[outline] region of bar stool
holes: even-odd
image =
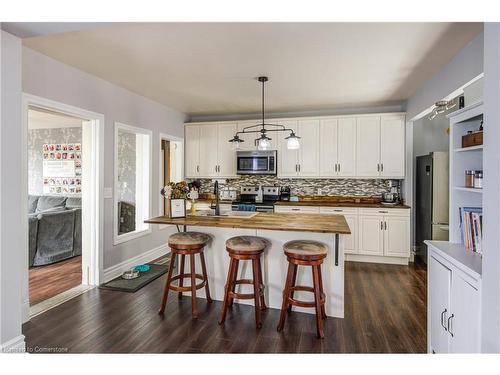
[[[325,304],[325,295],[323,291],[323,285],[321,271],[321,265],[326,257],[328,248],[326,245],[320,242],[307,240],[294,240],[284,244],[283,249],[289,263],[285,287],[283,293],[283,299],[279,323],[277,328],[278,332],[283,330],[287,312],[291,310],[292,305],[303,307],[314,307],[316,310],[316,320],[317,334],[318,338],[324,338],[324,324],[323,319],[326,319]],[[295,286],[298,266],[299,266],[312,266],[313,286]],[[304,291],[314,293],[314,302],[294,299],[294,291]]]
[[[178,291],[180,299],[182,296],[182,292],[191,292],[192,306],[192,320],[198,317],[196,297],[196,290],[205,288],[207,302],[212,303],[210,294],[203,250],[210,238],[207,234],[196,232],[180,232],[169,236],[168,245],[171,249],[171,259],[165,286],[162,304],[158,314],[163,315],[167,301],[169,290]],[[172,278],[172,276],[177,254],[181,256],[180,273]],[[202,274],[197,274],[195,268],[195,255],[199,253],[202,270]],[[190,259],[190,273],[184,273],[184,265],[186,254]],[[183,280],[190,277],[190,286],[183,286]],[[178,287],[172,283],[177,280],[179,280]],[[203,281],[196,285],[196,279]]]
[[[230,258],[230,264],[225,289],[224,301],[219,321],[222,325],[225,321],[227,310],[233,303],[233,299],[254,299],[256,325],[258,329],[262,326],[261,317],[261,311],[266,309],[264,297],[264,289],[260,259],[261,255],[264,251],[268,244],[266,240],[262,238],[254,236],[238,236],[230,238],[226,242],[226,249]],[[252,260],[253,280],[247,279],[237,279],[239,262],[245,260]],[[247,284],[253,285],[253,293],[239,293],[235,292],[236,285]]]

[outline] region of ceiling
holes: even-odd
[[[82,127],[83,120],[77,118],[54,112],[42,109],[37,108],[35,109],[31,108],[28,112],[28,129],[39,129],[62,128],[67,128]]]
[[[269,75],[266,94],[266,107],[269,112],[306,111],[358,107],[397,105],[409,98],[423,82],[429,79],[483,29],[483,23],[134,23],[122,23],[77,31],[39,36],[24,39],[24,45],[56,59],[192,116],[218,115],[258,113],[260,108],[260,85],[254,78],[260,75]]]

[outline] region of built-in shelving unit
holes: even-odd
[[[482,189],[464,187],[465,183],[465,170],[483,170],[483,145],[467,147],[462,147],[462,137],[469,131],[477,131],[483,118],[483,103],[480,101],[469,106],[458,110],[446,116],[450,119],[450,150],[454,150],[450,154],[450,209],[449,220],[450,232],[449,242],[456,244],[462,244],[462,239],[460,225],[460,218],[459,207],[482,207]],[[464,246],[462,251],[466,251]],[[457,250],[458,246],[453,249]]]

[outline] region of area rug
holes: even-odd
[[[168,255],[152,262],[147,264],[150,266],[150,270],[144,273],[140,273],[140,276],[138,278],[130,280],[122,279],[120,276],[100,286],[99,288],[104,289],[133,293],[140,289],[146,285],[153,281],[167,272],[170,260],[170,256]]]

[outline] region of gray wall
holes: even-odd
[[[429,80],[425,82],[407,102],[406,107],[407,119],[411,120],[420,113],[437,101],[447,96],[483,72],[483,54],[484,50],[483,41],[483,33],[481,33],[461,50],[453,59],[440,70]]]
[[[159,164],[159,132],[183,138],[183,124],[186,118],[184,114],[126,90],[101,79],[59,62],[46,56],[27,48],[23,48],[23,88],[24,92],[103,114],[105,118],[104,141],[104,187],[113,187],[114,133],[114,123],[118,122],[151,130],[153,134],[152,166],[153,176],[152,198],[153,216],[159,212],[159,182],[158,178]],[[105,199],[104,206],[104,269],[164,244],[171,228],[161,230],[155,227],[151,234],[114,246],[113,241],[113,199]]]
[[[484,184],[483,195],[484,223],[484,251],[482,265],[482,352],[500,352],[500,246],[500,193],[499,189],[500,183],[500,108],[499,104],[500,92],[500,23],[485,23],[484,92],[484,118],[485,128],[484,133],[485,145],[483,153]]]
[[[24,338],[21,331],[22,311],[22,269],[28,265],[22,263],[24,258],[21,250],[25,244],[27,252],[27,238],[23,242],[23,220],[26,220],[26,212],[19,208],[26,207],[26,198],[21,189],[22,173],[22,149],[18,146],[22,143],[21,108],[22,99],[21,74],[21,40],[1,30],[1,91],[0,158],[0,352],[7,349],[6,345],[24,345]]]
[[[42,148],[44,144],[57,144],[78,143],[82,142],[82,127],[75,127],[73,128],[60,128],[38,129],[30,129],[28,132],[28,190],[29,194],[39,195],[43,195],[43,152]]]

